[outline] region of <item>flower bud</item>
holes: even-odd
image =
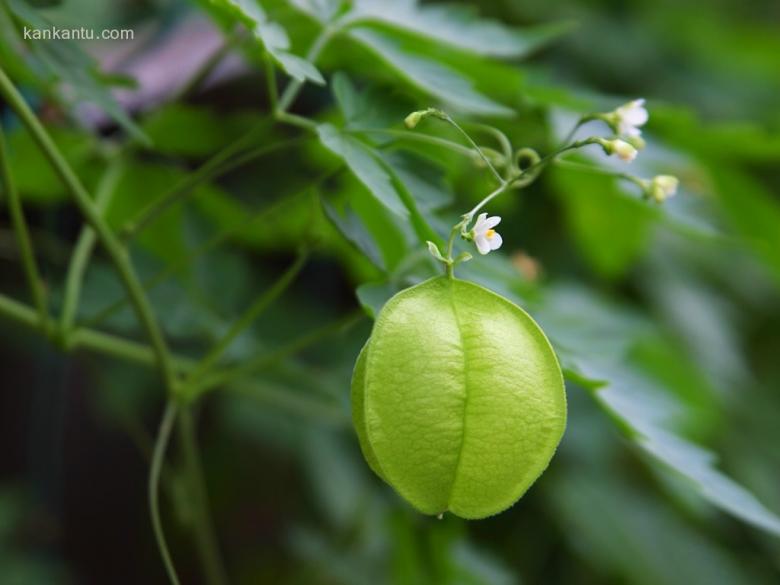
[[[427,115],[427,111],[416,111],[411,113],[405,118],[404,122],[405,126],[409,129],[414,129],[423,118]]]
[[[646,146],[646,142],[641,136],[637,135],[635,136],[625,136],[625,141],[632,145],[636,150],[643,150]]]
[[[440,261],[445,262],[445,259],[441,253],[438,247],[435,243],[431,241],[426,241],[429,253],[437,260]]]
[[[622,160],[626,162],[630,162],[634,160],[638,153],[637,149],[632,145],[621,139],[614,139],[608,140],[602,139],[597,142],[602,146],[604,152],[608,155],[616,155]]]
[[[676,177],[668,175],[658,175],[651,180],[646,190],[646,196],[656,202],[661,203],[675,194],[679,185],[679,181]]]

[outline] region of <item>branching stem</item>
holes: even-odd
[[[176,376],[168,348],[144,291],[136,275],[127,251],[103,219],[94,202],[51,138],[4,71],[0,67],[0,92],[23,122],[47,158],[70,192],[76,205],[89,224],[94,228],[98,238],[108,253],[130,297],[140,321],[146,331],[157,357],[167,392],[174,392],[176,384]]]
[[[35,257],[29,231],[24,214],[20,197],[14,182],[6,148],[4,133],[0,125],[0,179],[7,202],[11,222],[15,232],[24,271],[34,304],[38,312],[40,325],[44,332],[47,332],[49,318],[45,291]]]
[[[67,347],[77,313],[81,288],[85,272],[96,243],[97,238],[96,231],[88,224],[84,224],[71,257],[65,283],[65,288],[62,311],[60,321],[60,332]],[[98,212],[102,214],[106,209],[115,190],[122,171],[120,159],[116,158],[108,167],[97,189],[95,204]]]

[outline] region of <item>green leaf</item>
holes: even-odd
[[[349,29],[349,35],[373,52],[415,86],[456,109],[466,113],[497,116],[511,116],[515,113],[509,108],[492,100],[474,89],[473,84],[455,70],[441,64],[424,56],[407,51],[397,40],[385,34],[363,27]]]
[[[373,264],[384,271],[387,269],[381,250],[359,218],[353,210],[348,208],[340,212],[334,205],[323,197],[322,202],[325,213],[338,231],[362,253]]]
[[[660,104],[653,108],[653,129],[671,143],[689,152],[693,152],[730,163],[737,161],[770,163],[780,161],[780,134],[777,130],[773,132],[759,123],[748,121],[717,122],[712,120],[703,121],[691,109],[675,106]]]
[[[659,401],[662,391],[654,389],[647,381],[633,374],[610,367],[602,376],[610,381],[606,386],[595,391],[595,398],[628,432],[637,445],[659,462],[683,476],[700,495],[719,508],[740,519],[780,537],[780,517],[768,509],[750,492],[715,468],[716,458],[713,453],[679,436],[664,426],[668,419],[673,416],[675,407],[667,399]]]
[[[617,187],[613,177],[591,173],[558,168],[552,174],[559,196],[563,203],[571,234],[575,240],[577,250],[594,270],[606,277],[615,278],[623,275],[644,251],[653,217],[658,215],[657,210],[637,199],[627,197]]]
[[[122,226],[127,217],[132,217],[142,208],[182,179],[186,173],[180,169],[155,163],[138,161],[129,161],[125,166],[105,216],[112,227]],[[182,206],[175,206],[163,214],[150,226],[139,235],[138,240],[139,244],[167,263],[174,263],[186,253],[183,226]],[[207,186],[201,186],[198,191],[203,192],[211,188]]]
[[[291,0],[291,4],[300,10],[323,24],[330,23],[339,12],[345,0]]]
[[[286,73],[298,81],[303,82],[308,80],[324,86],[325,81],[318,69],[310,62],[289,52],[290,42],[287,32],[279,23],[268,21],[265,13],[257,0],[211,0],[216,4],[234,15],[245,24],[264,48]]]
[[[638,488],[622,477],[627,474],[624,469],[609,467],[595,469],[589,462],[576,464],[576,470],[569,469],[548,490],[559,525],[566,527],[565,536],[570,545],[588,565],[597,569],[599,575],[609,575],[617,582],[635,585],[655,585],[661,583],[684,583],[688,585],[748,585],[764,581],[735,561],[727,547],[719,545],[715,532],[687,521],[663,500]],[[619,534],[619,543],[614,537]]]
[[[373,151],[376,159],[390,178],[394,188],[410,215],[412,226],[420,244],[430,239],[442,244],[442,238],[430,224],[426,212],[442,207],[451,201],[451,196],[435,183],[441,182],[441,173],[437,171],[435,163],[406,154],[377,151]],[[374,125],[369,120],[386,117],[389,112],[384,109],[384,104],[375,100],[375,95],[370,92],[357,92],[347,76],[338,72],[333,79],[333,91],[348,127],[353,124],[362,128]],[[393,124],[403,117],[405,111],[389,117],[385,124],[375,124],[382,127]],[[445,233],[449,226],[445,226],[441,231]]]
[[[107,76],[98,70],[95,61],[74,42],[54,40],[34,40],[28,44],[31,51],[58,80],[67,86],[67,99],[75,104],[86,102],[95,104],[119,124],[129,134],[145,144],[149,144],[149,140],[115,99],[104,80]],[[51,28],[52,24],[24,3],[17,0],[9,0],[8,5],[16,18],[27,27],[40,30]]]
[[[479,18],[474,7],[448,4],[442,5],[420,6],[416,0],[399,0],[392,2],[381,0],[357,0],[353,8],[345,19],[347,25],[360,23],[379,24],[401,29],[459,49],[486,56],[507,57],[522,57],[572,28],[568,23],[547,25],[524,29],[514,29],[496,21]]]
[[[775,277],[776,282],[780,282],[780,206],[775,195],[745,173],[723,167],[712,170],[716,183],[718,201],[722,207],[727,220],[742,237],[771,271]]]
[[[747,490],[715,468],[715,454],[680,436],[675,427],[684,407],[671,392],[667,392],[634,365],[627,365],[629,350],[650,331],[651,324],[638,318],[632,313],[603,301],[581,289],[556,289],[549,296],[539,315],[561,360],[567,378],[589,389],[590,394],[618,425],[641,449],[666,467],[681,475],[699,494],[712,504],[736,517],[774,534],[780,535],[780,517],[766,508]]]
[[[436,514],[448,511],[465,518],[482,518],[499,512],[514,504],[546,468],[564,431],[566,418],[566,404],[562,377],[555,355],[541,330],[525,312],[504,298],[477,285],[440,276],[399,293],[384,306],[353,377],[354,422],[367,459],[386,481],[423,513]]]
[[[408,217],[408,212],[402,200],[392,183],[391,177],[382,166],[371,148],[356,138],[341,132],[331,124],[322,124],[317,127],[318,136],[323,145],[329,150],[344,160],[352,172],[363,184],[379,202],[392,212],[401,217]]]
[[[192,157],[207,157],[237,138],[241,133],[246,131],[246,125],[252,122],[256,124],[256,120],[249,121],[247,116],[226,115],[207,108],[183,104],[169,104],[151,113],[143,122],[143,128],[153,141],[155,152]]]
[[[323,204],[330,219],[341,232],[364,254],[378,267],[386,272],[393,271],[406,256],[409,250],[409,242],[413,239],[406,221],[401,220],[394,214],[390,212],[354,177],[348,175],[339,188],[342,201],[336,201],[335,196],[323,200]]]
[[[18,190],[25,200],[45,205],[58,202],[67,198],[67,190],[31,135],[22,128],[18,128],[9,135],[9,158]],[[95,166],[92,158],[97,150],[94,137],[88,134],[58,127],[52,127],[48,129],[51,137],[67,161],[81,177],[86,177]]]
[[[337,72],[332,79],[332,90],[338,106],[344,118],[346,125],[357,119],[363,106],[361,98],[363,94],[359,94],[348,76],[342,72]]]
[[[408,97],[400,92],[394,87],[370,86],[359,91],[355,87],[347,75],[342,72],[338,72],[333,76],[332,83],[334,96],[344,119],[346,128],[363,130],[368,129],[385,129],[396,125],[416,106]],[[382,135],[378,133],[371,136],[374,142],[380,142]]]
[[[454,198],[452,194],[443,183],[443,172],[434,162],[396,151],[397,152],[383,152],[382,157],[398,178],[406,187],[415,200],[419,210],[430,217],[430,213],[441,209],[451,204]],[[451,226],[444,226],[445,231]]]
[[[318,69],[310,62],[294,54],[285,52],[277,52],[272,54],[286,72],[298,81],[302,81],[309,80],[320,85],[324,85],[325,81]]]

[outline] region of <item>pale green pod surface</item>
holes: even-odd
[[[372,469],[422,512],[432,514],[448,511],[465,518],[480,518],[496,514],[513,504],[543,472],[553,455],[565,429],[566,405],[562,374],[554,352],[539,326],[519,307],[487,289],[465,281],[439,277],[398,293],[384,306],[356,365],[352,386],[353,419],[363,452]]]
[[[384,479],[383,474],[367,436],[365,424],[364,393],[365,383],[365,362],[368,346],[368,342],[362,349],[357,360],[353,373],[351,392],[351,399],[353,423],[355,427],[362,453],[370,467],[378,476]]]

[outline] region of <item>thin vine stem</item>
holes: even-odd
[[[481,209],[491,201],[509,189],[512,183],[506,182],[489,194],[465,215],[464,218],[468,218],[466,226]]]
[[[190,193],[200,183],[212,177],[213,171],[238,154],[258,136],[268,129],[266,124],[260,124],[217,153],[196,170],[148,205],[135,216],[125,223],[120,232],[123,239],[130,239],[148,226],[171,206]],[[314,123],[286,112],[302,88],[303,82],[295,80],[288,85],[278,103],[276,99],[275,78],[272,64],[268,61],[266,70],[269,83],[269,91],[273,92],[272,104],[274,116],[277,120],[310,129],[314,127]],[[306,59],[313,62],[324,48],[334,32],[325,27],[313,44]],[[268,150],[275,149],[278,145],[271,145]],[[269,81],[273,76],[273,82]]]
[[[470,122],[465,125],[471,126],[492,135],[500,145],[502,153],[508,162],[512,157],[512,147],[511,143],[505,134],[497,128],[486,124]]]
[[[267,130],[267,123],[263,122],[211,157],[206,162],[193,172],[182,179],[143,208],[124,224],[120,231],[122,239],[129,240],[133,238],[150,225],[161,215],[173,205],[191,193],[199,185],[213,176],[216,171],[246,148],[250,146],[255,139]]]
[[[599,115],[589,114],[580,117],[575,124],[567,134],[563,140],[561,144],[566,144],[571,142],[575,136],[578,130],[588,123],[595,120],[599,119]]]
[[[161,421],[154,446],[148,484],[149,511],[156,540],[169,580],[174,585],[180,585],[180,581],[170,554],[164,532],[159,506],[159,485],[166,452],[177,416],[179,408],[173,399],[169,399]]]
[[[556,160],[555,164],[560,167],[594,174],[598,174],[624,180],[630,182],[644,188],[642,179],[636,176],[626,173],[615,171],[597,166],[585,164],[567,160]]]
[[[139,319],[143,326],[157,355],[162,376],[168,392],[174,392],[176,384],[176,377],[171,357],[166,343],[144,291],[136,275],[127,251],[113,232],[102,218],[90,196],[36,116],[6,74],[0,67],[0,92],[28,129],[48,160],[68,189],[81,213],[95,230],[98,238],[108,253],[132,301]]]
[[[0,125],[0,170],[2,185],[7,201],[9,213],[16,237],[22,261],[23,268],[33,301],[39,316],[40,326],[47,331],[49,318],[45,291],[35,257],[29,231],[22,207],[21,200],[14,181],[8,158],[4,133]]]
[[[123,239],[130,239],[139,233],[172,205],[192,191],[197,185],[211,177],[212,171],[236,155],[267,129],[266,124],[261,124],[256,128],[252,129],[212,157],[191,174],[147,206],[125,224],[120,231]],[[303,87],[303,81],[292,80],[279,100],[272,99],[274,117],[278,120],[311,129],[315,125],[306,119],[286,113]],[[326,26],[315,40],[306,58],[309,62],[314,62],[335,32]],[[271,63],[271,74],[266,69],[269,82],[273,67]],[[276,95],[274,75],[272,92]]]
[[[159,365],[154,349],[148,345],[92,329],[78,328],[72,332],[70,345],[67,349],[73,351],[80,349],[84,349],[125,361],[151,367]],[[4,317],[28,328],[41,331],[42,327],[39,314],[35,309],[26,304],[0,294],[0,316]],[[185,372],[191,370],[195,362],[188,358],[173,356],[173,366],[177,372]],[[57,343],[58,339],[55,331],[50,329],[45,333],[51,342]]]
[[[445,112],[437,110],[436,117],[445,121],[454,127],[467,141],[480,157],[490,170],[498,182],[498,183],[502,185],[506,182],[504,179],[481,149],[471,137],[451,116]]]
[[[546,166],[557,159],[562,154],[566,152],[594,144],[599,144],[600,138],[593,137],[567,144],[552,152],[540,158],[535,162],[521,171],[519,175],[512,179],[510,186],[515,186],[526,187],[533,181]]]
[[[503,193],[511,187],[512,183],[506,180],[496,189],[484,198],[472,209],[461,217],[461,221],[454,225],[451,230],[447,243],[447,254],[443,261],[445,265],[446,276],[451,279],[454,278],[454,267],[457,262],[454,258],[454,246],[456,238],[460,235],[463,237],[467,236],[467,230],[475,214],[496,197]]]
[[[305,58],[309,63],[314,63],[337,31],[329,26],[324,26],[313,42]],[[303,88],[304,82],[296,79],[291,81],[286,87],[279,100],[276,114],[283,113],[289,109]]]
[[[351,419],[338,404],[330,403],[315,399],[308,395],[301,392],[290,392],[287,388],[282,388],[263,382],[247,380],[233,384],[226,390],[235,395],[245,397],[271,405],[276,408],[301,417],[309,418],[320,424],[326,422],[338,428],[348,428],[351,423]]]
[[[300,197],[309,190],[314,189],[320,184],[342,170],[343,166],[339,165],[335,170],[330,170],[322,174],[310,184],[290,196],[283,197],[266,207],[252,213],[242,222],[235,223],[217,233],[184,257],[171,263],[143,281],[143,286],[148,293],[178,271],[190,264],[204,254],[224,243],[227,239],[266,217],[271,215],[295,198]],[[83,321],[85,326],[94,327],[100,324],[123,308],[128,302],[127,297],[122,297],[109,305],[90,318]]]
[[[300,252],[293,263],[274,284],[261,294],[252,304],[233,324],[230,328],[198,364],[189,376],[187,385],[196,383],[206,375],[222,357],[236,338],[243,332],[289,287],[304,265],[308,256],[308,251],[304,250]],[[184,395],[190,395],[189,391],[185,390]]]
[[[465,224],[466,226],[470,222],[474,215],[480,211],[484,206],[518,182],[527,187],[527,183],[522,183],[524,178],[528,176],[534,177],[548,164],[553,161],[562,154],[568,151],[592,144],[598,144],[598,138],[590,138],[565,145],[552,153],[541,158],[522,171],[519,176],[510,181],[505,182],[499,187],[488,195],[463,217],[469,219]]]
[[[360,321],[364,316],[363,310],[357,310],[332,323],[327,324],[300,337],[268,354],[262,355],[235,366],[216,371],[210,375],[202,378],[187,388],[193,398],[217,387],[226,385],[251,374],[256,374],[264,369],[279,363],[283,360],[318,342],[336,332],[345,330]]]
[[[78,308],[80,293],[85,272],[97,240],[96,231],[88,224],[84,224],[71,257],[65,282],[65,289],[60,322],[60,331],[67,346],[70,334],[73,328]],[[119,158],[115,158],[109,165],[98,186],[95,198],[95,204],[98,212],[102,215],[107,207],[116,189],[122,170],[122,165]]]
[[[152,202],[124,225],[120,233],[124,239],[130,239],[145,228],[172,205],[191,192],[193,188],[208,178],[213,170],[236,155],[267,129],[266,124],[261,124],[256,128],[252,129],[211,158],[189,176]],[[292,80],[273,109],[274,118],[310,129],[314,125],[304,118],[286,113],[303,87],[303,81]],[[306,58],[309,62],[314,62],[331,38],[335,31],[327,27],[322,29],[309,51]],[[274,76],[272,92],[276,95]],[[267,73],[270,82],[270,75],[267,68]],[[277,101],[273,98],[272,103]]]
[[[214,529],[214,524],[209,510],[208,497],[197,441],[195,426],[191,408],[184,408],[180,414],[178,423],[179,439],[182,451],[185,471],[194,505],[194,526],[195,538],[207,582],[211,585],[227,585],[227,574],[223,563]]]
[[[425,134],[400,130],[371,128],[357,128],[355,129],[348,129],[347,132],[351,134],[383,134],[389,136],[415,141],[441,147],[463,155],[472,159],[476,153],[474,150],[452,141],[442,138]]]
[[[139,212],[133,219],[129,220],[121,230],[122,236],[126,239],[132,239],[149,226],[162,214],[173,205],[194,193],[196,188],[203,183],[213,180],[230,172],[235,169],[261,157],[282,150],[301,145],[307,138],[295,138],[269,144],[265,144],[240,152],[251,143],[261,130],[267,130],[267,125],[261,124],[212,157],[196,170],[182,179]]]
[[[459,235],[465,238],[469,237],[468,229],[475,215],[496,197],[513,187],[524,187],[533,182],[543,168],[562,154],[570,150],[593,144],[600,143],[600,139],[595,137],[566,144],[544,157],[540,157],[531,149],[521,149],[518,153],[526,151],[534,156],[535,162],[506,180],[500,175],[468,133],[464,130],[445,112],[433,108],[419,113],[423,115],[429,115],[445,121],[455,127],[477,151],[499,181],[499,186],[486,196],[468,212],[461,216],[461,220],[452,227],[447,243],[446,256],[439,258],[445,266],[447,278],[454,278],[454,268],[458,261],[453,257],[455,240]],[[573,136],[577,129],[588,119],[582,118],[568,136]],[[504,150],[506,146],[501,139]],[[630,176],[625,176],[632,180]]]
[[[276,71],[271,56],[266,50],[263,55],[263,62],[267,88],[269,103],[272,112],[276,112],[278,108],[278,102],[279,98],[278,93],[278,88],[276,76]]]

